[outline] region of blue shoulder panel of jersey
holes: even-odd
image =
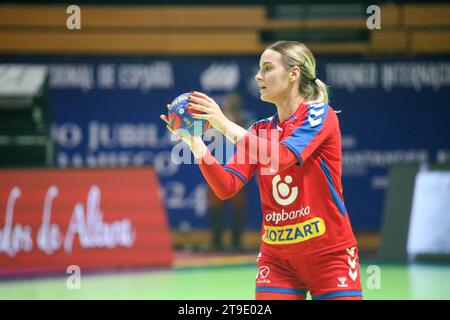
[[[248,129],[249,132],[252,128],[258,124],[263,123],[268,123],[274,119],[275,119],[277,114],[274,114],[276,115],[270,117],[259,120],[253,123]]]
[[[287,147],[296,155],[301,165],[302,161],[300,155],[303,150],[313,139],[322,128],[326,118],[329,108],[328,104],[322,103],[312,103],[308,105],[308,112],[307,117],[300,127],[294,130],[294,132],[284,141],[280,143],[284,144]]]

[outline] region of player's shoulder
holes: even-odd
[[[261,119],[255,122],[250,126],[249,130],[255,130],[257,131],[262,128],[265,128],[271,124],[274,119],[275,115],[271,116],[270,117]]]
[[[324,102],[307,102],[306,104],[309,112],[313,111],[314,112],[318,110],[322,110],[327,111],[332,107],[330,105]]]
[[[322,102],[307,102],[306,105],[307,109],[305,118],[301,117],[299,121],[293,125],[301,128],[307,127],[312,129],[319,130],[325,126],[334,126],[337,119],[334,111],[330,105],[326,103]]]
[[[325,120],[325,118],[332,120],[337,120],[336,112],[335,111],[328,103],[320,102],[310,102],[312,103],[307,103],[308,112],[308,116],[311,118],[316,119],[320,119]]]

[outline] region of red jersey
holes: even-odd
[[[258,136],[271,141],[271,130],[276,130],[279,134],[279,142],[291,150],[298,159],[298,163],[282,171],[271,170],[258,163],[235,164],[236,159],[232,159],[225,167],[227,171],[232,172],[246,183],[256,171],[259,185],[263,218],[261,234],[262,238],[261,250],[275,255],[296,254],[323,254],[352,247],[356,244],[342,194],[341,175],[341,137],[338,119],[332,108],[324,103],[312,103],[302,102],[294,114],[287,120],[280,122],[276,114],[272,117],[256,122],[250,130]]]

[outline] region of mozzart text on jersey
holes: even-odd
[[[74,204],[72,214],[65,232],[61,231],[61,226],[51,222],[52,212],[52,205],[59,192],[58,187],[53,185],[49,187],[43,200],[42,221],[37,230],[32,230],[32,226],[14,222],[14,209],[23,193],[19,187],[13,187],[8,196],[4,225],[0,230],[0,254],[5,253],[11,257],[22,251],[29,252],[33,249],[33,232],[37,231],[36,240],[38,249],[51,256],[55,251],[63,249],[65,253],[70,254],[73,249],[75,239],[79,239],[80,246],[85,249],[94,248],[102,248],[111,249],[118,246],[131,247],[136,240],[136,232],[130,220],[126,218],[110,222],[103,222],[103,212],[100,207],[101,197],[101,189],[95,185],[91,186],[88,192],[86,207],[81,201]]]

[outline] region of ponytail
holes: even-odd
[[[329,102],[328,92],[328,88],[325,83],[318,79],[315,79],[312,83],[315,88],[314,97],[315,98],[311,97],[313,100],[313,101],[322,102],[328,104]]]

